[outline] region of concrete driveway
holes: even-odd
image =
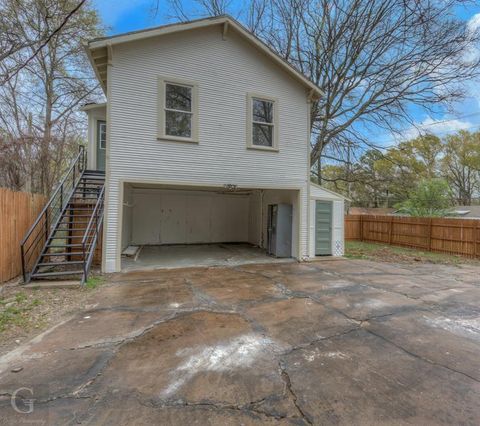
[[[400,265],[354,260],[333,260],[306,264],[247,265],[229,268],[212,268],[135,272],[112,277],[102,290],[95,308],[59,325],[40,336],[29,344],[0,358],[0,424],[129,424],[202,425],[417,424],[480,425],[480,268],[471,266]],[[34,411],[30,414],[18,414],[11,406],[11,395],[20,387],[16,400],[18,411]]]

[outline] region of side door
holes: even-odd
[[[333,209],[332,202],[316,200],[315,219],[315,255],[332,255],[332,211]]]
[[[96,135],[97,147],[96,151],[97,165],[97,170],[105,171],[106,153],[106,145],[107,141],[106,134],[106,121],[98,120],[97,123],[97,130]]]

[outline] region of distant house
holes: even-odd
[[[451,211],[454,215],[461,218],[476,219],[480,219],[480,205],[475,205],[477,206],[455,206]]]

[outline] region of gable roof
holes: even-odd
[[[111,60],[111,47],[116,45],[179,32],[213,26],[222,26],[223,36],[227,36],[229,31],[233,30],[245,39],[255,48],[259,50],[293,77],[308,89],[311,97],[317,98],[323,95],[322,90],[314,83],[301,73],[242,25],[238,21],[227,15],[219,16],[166,25],[112,36],[93,39],[84,45],[85,49],[98,79],[105,93],[107,85],[107,67]]]
[[[350,203],[351,199],[333,191],[326,188],[311,181],[310,180],[310,185],[312,190],[314,190],[315,193],[315,189],[328,194],[332,198],[340,200],[349,201]],[[315,194],[312,195],[312,191],[310,196],[315,196]]]

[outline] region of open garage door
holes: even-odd
[[[298,199],[298,191],[289,190],[237,189],[231,191],[221,188],[199,188],[145,184],[126,183],[124,187],[121,241],[122,249],[126,255],[122,261],[122,267],[141,269],[140,265],[151,267],[176,267],[269,262],[272,257],[267,255],[268,223],[268,210],[270,205],[284,203],[291,205],[294,212],[290,219],[290,235],[294,237],[287,242],[290,247],[281,257],[295,256],[298,240],[295,235],[298,225],[298,217],[294,217]]]
[[[132,228],[131,243],[138,245],[189,244],[239,242],[248,242],[249,200],[249,194],[225,194],[207,191],[166,190],[150,189],[138,189],[133,192]]]

